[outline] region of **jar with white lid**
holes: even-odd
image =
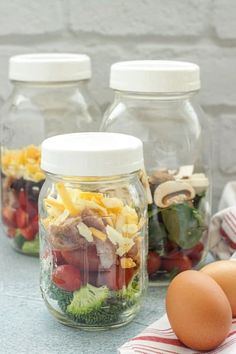
[[[149,279],[154,280],[168,281],[179,272],[200,266],[204,259],[208,249],[208,227],[210,212],[211,198],[209,146],[208,142],[209,138],[208,129],[201,110],[194,97],[200,88],[200,70],[196,64],[184,62],[149,60],[147,61],[135,61],[115,63],[111,66],[110,86],[114,91],[114,100],[105,114],[101,128],[102,131],[131,134],[142,140],[144,145],[144,160],[149,182],[146,186],[149,199],[148,213],[149,217],[149,243],[148,266]]]
[[[43,297],[49,312],[64,324],[82,329],[97,330],[121,326],[132,320],[139,310],[146,285],[147,225],[147,204],[145,191],[140,180],[140,174],[143,167],[143,158],[142,143],[139,139],[127,135],[107,133],[79,133],[52,137],[43,141],[41,166],[46,176],[46,180],[41,190],[39,199],[40,223],[40,243],[41,277],[40,284]]]
[[[28,54],[11,57],[9,64],[9,78],[13,84],[13,89],[1,112],[2,117],[1,126],[1,173],[2,203],[2,221],[5,232],[15,249],[26,254],[37,255],[39,250],[38,223],[38,195],[45,178],[40,169],[40,144],[45,138],[59,134],[77,132],[96,131],[99,125],[100,111],[90,94],[87,87],[91,74],[90,58],[83,54]]]

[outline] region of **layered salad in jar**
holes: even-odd
[[[40,148],[31,145],[21,149],[8,149],[3,147],[1,151],[1,167],[2,221],[5,231],[15,249],[23,253],[31,255],[38,255],[39,251],[38,218],[38,201],[39,193],[45,179],[44,173],[40,169],[40,163],[41,153]]]
[[[204,173],[194,173],[194,166],[190,165],[180,167],[178,171],[167,170],[167,169],[156,170],[149,174],[148,180],[149,196],[149,205],[148,209],[149,225],[149,249],[147,265],[150,280],[169,280],[182,271],[197,267],[205,257],[207,251],[208,239],[208,225],[210,210],[208,199],[209,197],[209,181]]]
[[[42,199],[42,216],[40,221],[41,271],[41,286],[42,294],[50,312],[60,321],[71,326],[89,329],[100,329],[119,326],[131,320],[139,308],[145,284],[144,262],[145,258],[144,250],[145,218],[131,205],[125,203],[122,199],[105,192],[85,191],[78,188],[72,188],[61,182],[56,182],[48,191],[47,196]]]

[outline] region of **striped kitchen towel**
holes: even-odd
[[[221,198],[219,204],[219,210],[212,218],[209,226],[209,230],[210,250],[213,256],[217,259],[229,259],[236,250],[236,181],[231,181],[226,184],[223,190]]]
[[[199,354],[204,352],[198,352],[188,348],[181,343],[177,338],[171,328],[168,319],[165,314],[163,317],[149,326],[145,330],[135,337],[131,339],[126,343],[118,349],[118,353],[123,354],[137,354],[135,353],[144,354]],[[232,319],[232,325],[231,330],[228,336],[224,342],[214,350],[206,352],[204,353],[215,354],[221,353],[226,354],[236,354],[236,319]]]
[[[229,259],[236,250],[236,206],[231,206],[216,213],[212,218],[209,227],[209,249],[213,256],[217,259]]]

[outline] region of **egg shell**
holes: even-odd
[[[232,316],[231,308],[228,300],[225,294],[218,284],[207,274],[193,270],[188,270],[177,275],[168,287],[166,298],[166,310],[169,321],[174,332],[181,342],[194,350],[207,351],[215,348],[224,341],[230,331]]]
[[[227,260],[221,260],[209,264],[202,268],[201,271],[210,276],[215,280],[222,289],[226,295],[231,306],[232,312],[233,317],[236,317],[236,263],[235,261]]]

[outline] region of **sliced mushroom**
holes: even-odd
[[[174,176],[166,171],[159,171],[161,170],[153,172],[149,177],[149,183],[156,186],[167,181],[174,180]]]
[[[194,189],[196,193],[197,194],[201,194],[206,191],[209,186],[209,181],[207,177],[206,177],[204,173],[196,173],[191,176],[188,181]]]
[[[192,165],[183,165],[185,166],[181,166],[178,171],[176,175],[174,176],[176,180],[182,179],[186,179],[193,175],[194,166]]]
[[[195,192],[193,188],[189,183],[176,181],[167,181],[167,182],[160,184],[156,189],[154,193],[154,201],[157,206],[162,208],[166,208],[172,204],[180,203],[185,201],[192,200],[195,196]]]

